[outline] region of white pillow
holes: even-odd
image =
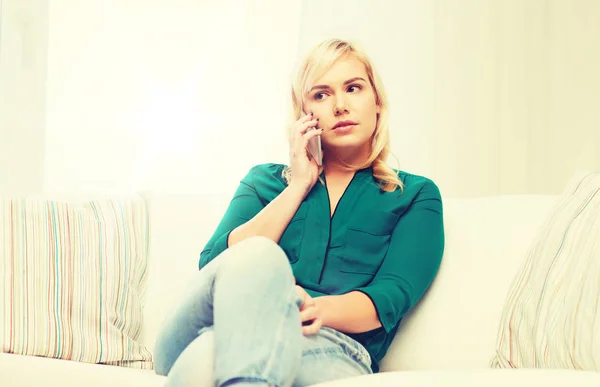
[[[600,173],[586,172],[577,173],[570,181],[532,247],[522,268],[514,280],[502,315],[496,353],[491,362],[493,368],[550,368],[600,371]]]

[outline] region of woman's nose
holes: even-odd
[[[342,97],[337,97],[336,102],[334,108],[334,113],[336,116],[341,114],[345,112],[347,112],[347,105],[345,99]]]

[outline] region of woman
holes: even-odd
[[[187,298],[168,319],[157,343],[155,359],[157,373],[168,376],[168,384],[178,386],[190,382],[199,362],[205,361],[198,343],[203,334],[214,334],[214,378],[216,386],[304,386],[331,380],[377,372],[402,318],[421,297],[436,275],[444,249],[444,238],[441,197],[437,186],[427,178],[391,169],[384,162],[389,153],[389,133],[387,125],[387,103],[383,89],[368,57],[353,44],[340,40],[328,40],[315,47],[302,64],[292,87],[292,98],[295,122],[290,129],[290,166],[266,164],[253,167],[242,181],[217,229],[201,254],[199,273]],[[320,135],[323,153],[322,166],[307,152],[307,145]]]

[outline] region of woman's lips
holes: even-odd
[[[354,127],[358,125],[356,124],[352,124],[350,125],[346,125],[340,126],[332,130],[336,133],[339,134],[345,134],[351,132]]]

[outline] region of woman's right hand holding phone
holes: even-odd
[[[306,115],[293,124],[290,128],[290,166],[291,170],[290,183],[282,192],[251,219],[230,232],[226,243],[230,247],[250,237],[257,236],[263,236],[279,244],[281,237],[306,196],[318,179],[319,167],[316,162],[309,156],[307,148],[309,140],[321,134],[321,130],[309,130],[316,127],[318,121],[310,115]]]
[[[291,179],[290,185],[305,191],[305,194],[310,191],[318,179],[319,167],[316,161],[309,156],[308,151],[308,143],[311,138],[321,135],[322,129],[310,130],[316,127],[319,119],[314,119],[312,113],[302,117],[292,125],[290,135],[290,157]]]

